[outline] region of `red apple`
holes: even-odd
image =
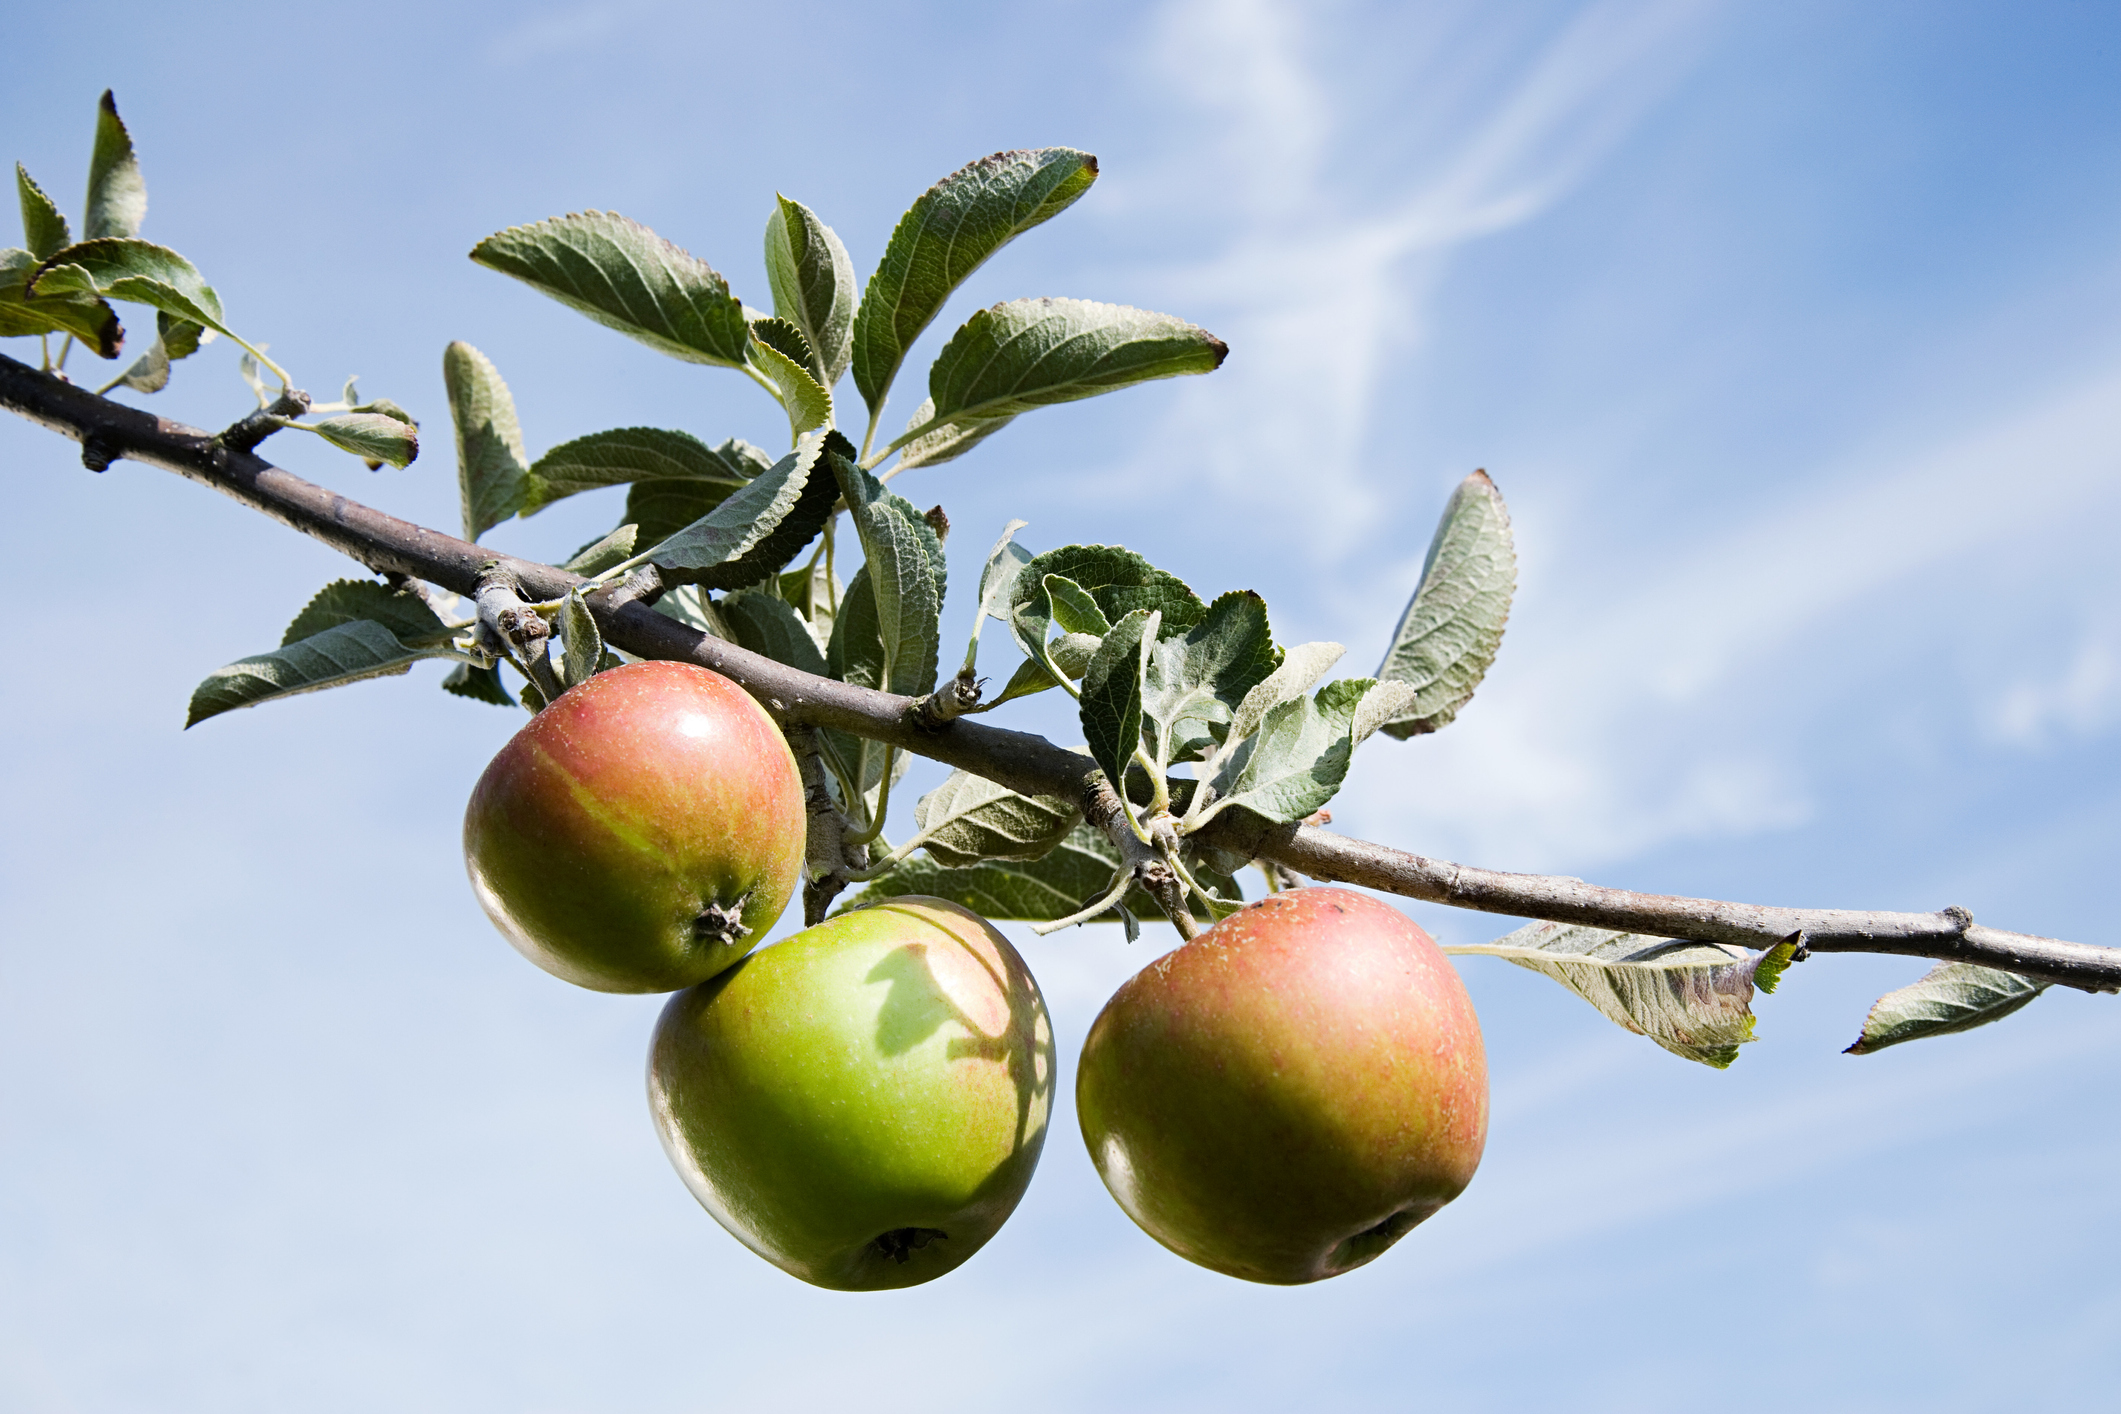
[[[463,841],[475,894],[502,933],[532,961],[570,982],[605,992],[674,991],[707,979],[745,955],[779,917],[800,879],[806,820],[803,791],[793,756],[769,715],[740,687],[706,668],[671,662],[641,662],[597,674],[548,705],[501,750],[478,781],[467,809]]]
[[[719,977],[670,999],[656,1029],[648,1072],[651,1108],[666,1150],[696,1199],[728,1230],[756,1253],[805,1281],[836,1290],[877,1290],[925,1283],[961,1265],[998,1231],[1025,1192],[1044,1143],[1055,1070],[1050,1023],[1036,983],[1010,942],[977,914],[946,900],[906,895],[844,914],[758,951]]]
[[[1254,902],[1140,972],[1117,992],[1094,1023],[1083,1050],[1076,1088],[1080,1123],[1093,1160],[1115,1200],[1145,1231],[1176,1253],[1219,1272],[1265,1283],[1294,1284],[1324,1279],[1369,1262],[1464,1189],[1478,1165],[1485,1142],[1488,1096],[1483,1045],[1473,1008],[1457,973],[1429,937],[1395,909],[1368,896],[1334,888],[1304,888]]]

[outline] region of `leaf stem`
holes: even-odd
[[[1069,927],[1092,921],[1119,903],[1134,882],[1132,869],[1123,865],[1106,893],[1086,908],[1064,918],[1040,924],[1034,924],[1031,930],[1035,935],[1045,936]]]
[[[878,799],[870,823],[863,830],[845,835],[846,843],[864,846],[879,837],[883,829],[891,791],[893,771],[898,747],[894,744],[886,746]]]

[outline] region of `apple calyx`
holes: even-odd
[[[912,1253],[928,1246],[930,1242],[948,1239],[948,1233],[939,1229],[916,1227],[905,1227],[881,1233],[871,1244],[883,1255],[902,1265],[909,1261]]]
[[[752,895],[747,892],[732,903],[726,904],[716,901],[707,902],[695,919],[693,926],[694,936],[697,941],[726,945],[739,941],[751,931],[743,922],[742,910]]]

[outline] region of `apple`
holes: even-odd
[[[1141,971],[1112,997],[1087,1035],[1077,1079],[1078,1118],[1093,1161],[1118,1204],[1152,1237],[1181,1256],[1228,1275],[1265,1283],[1298,1284],[1337,1275],[1372,1260],[1465,1189],[1483,1151],[1489,1106],[1484,1050],[1474,1010],[1456,971],[1425,932],[1387,904],[1347,890],[1303,887],[1254,902]]]
[[[743,957],[776,921],[801,878],[806,818],[803,788],[792,754],[769,715],[740,687],[708,669],[679,662],[640,662],[602,672],[560,695],[503,747],[480,777],[467,807],[463,845],[474,892],[500,931],[533,962],[570,982],[609,993],[671,991],[699,983]]]
[[[747,1247],[798,1278],[834,1290],[878,1290],[923,1284],[961,1265],[999,1230],[1027,1189],[1044,1141],[1056,1067],[1050,1022],[1033,975],[1007,940],[980,916],[943,899],[906,895],[840,915],[756,952],[724,973],[669,1000],[656,1027],[648,1070],[651,1108],[666,1151],[698,1202]]]

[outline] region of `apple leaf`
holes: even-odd
[[[785,600],[769,589],[746,589],[725,595],[716,606],[733,643],[813,675],[825,676],[828,664],[807,624]]]
[[[758,583],[776,571],[819,530],[839,492],[831,477],[820,473],[817,465],[824,448],[823,433],[807,434],[790,453],[730,495],[707,514],[654,547],[648,556],[670,584],[699,583],[711,588],[734,589]],[[780,546],[799,533],[800,537],[781,554]]]
[[[157,311],[158,337],[164,345],[171,360],[179,360],[189,357],[205,344],[213,340],[215,333],[192,321],[175,317],[163,311]]]
[[[29,175],[25,167],[17,162],[18,196],[28,252],[40,262],[73,243],[68,223],[55,204]]]
[[[814,377],[808,366],[813,357],[807,340],[794,325],[783,319],[764,319],[754,322],[748,353],[749,361],[773,387],[789,419],[792,439],[833,421],[832,395]]]
[[[110,386],[121,387],[144,393],[159,392],[168,385],[171,373],[171,355],[159,332],[146,352],[139,356]],[[169,317],[158,313],[158,321]]]
[[[1029,551],[1015,542],[1014,535],[1028,523],[1018,518],[1009,522],[991,551],[982,571],[979,587],[979,602],[964,664],[965,671],[975,668],[981,633],[989,616],[1006,621],[1008,601],[1018,573],[1032,557]]]
[[[1722,1070],[1735,1061],[1739,1045],[1754,1039],[1755,1020],[1750,1005],[1756,990],[1770,993],[1795,952],[1792,942],[1758,953],[1732,945],[1707,944],[1551,922],[1534,923],[1487,944],[1446,946],[1446,953],[1498,957],[1552,978],[1589,1002],[1611,1020],[1682,1057]]]
[[[1007,419],[1036,408],[1082,399],[1154,379],[1214,371],[1227,355],[1227,345],[1204,330],[1175,317],[1122,306],[1072,299],[1039,298],[1005,302],[975,313],[950,339],[930,369],[930,423],[911,427],[892,445],[900,448],[951,425],[965,427]]]
[[[1107,891],[1120,864],[1120,855],[1101,830],[1080,822],[1053,848],[1037,860],[990,859],[969,867],[951,868],[919,855],[903,860],[842,905],[840,911],[908,893],[942,897],[966,906],[992,920],[1049,921],[1073,914]],[[1233,898],[1241,897],[1236,881],[1193,862],[1190,866],[1196,879],[1219,896]],[[1137,886],[1124,895],[1121,907],[1136,917],[1162,917],[1160,907]],[[1212,921],[1197,898],[1190,903],[1200,921]]]
[[[362,618],[334,625],[317,634],[263,654],[247,657],[217,670],[201,682],[191,698],[186,728],[222,713],[277,698],[334,687],[374,677],[406,673],[412,663],[435,653],[405,645],[380,623]]]
[[[801,330],[811,351],[810,371],[818,383],[828,391],[841,379],[851,358],[857,286],[850,257],[835,233],[802,204],[779,195],[765,232],[765,260],[776,315]]]
[[[1045,581],[1047,574],[1059,575],[1088,593],[1109,624],[1135,609],[1154,609],[1161,613],[1164,634],[1192,628],[1206,614],[1206,607],[1181,580],[1150,565],[1143,557],[1120,546],[1073,545],[1039,554],[1022,567],[1009,596],[1008,622],[1026,656],[1042,663],[1046,653],[1045,640],[1054,623],[1054,610]]]
[[[600,631],[579,587],[569,592],[562,602],[557,618],[557,636],[560,650],[557,664],[558,674],[563,687],[570,688],[586,681],[601,669],[606,655]]]
[[[582,547],[560,567],[571,573],[593,578],[633,557],[641,539],[640,526],[627,522],[605,536]]]
[[[1264,711],[1257,731],[1226,753],[1220,753],[1212,779],[1212,796],[1197,813],[1189,813],[1185,828],[1189,833],[1232,805],[1277,824],[1300,821],[1328,803],[1344,781],[1355,749],[1390,715],[1402,711],[1414,692],[1404,684],[1381,684],[1369,679],[1346,679],[1327,684],[1311,697],[1296,696]]]
[[[1515,587],[1516,563],[1509,517],[1501,495],[1485,472],[1475,471],[1461,482],[1446,508],[1429,549],[1420,582],[1401,619],[1377,675],[1380,680],[1406,682],[1418,691],[1410,709],[1381,728],[1399,740],[1446,726],[1470,698],[1494,659],[1502,639]]]
[[[879,688],[885,679],[887,656],[877,615],[876,597],[868,564],[856,571],[839,603],[826,651],[827,675],[857,686]],[[827,728],[819,736],[840,764],[844,777],[861,796],[864,811],[873,804],[888,752],[883,743]]]
[[[830,642],[834,627],[836,608],[846,591],[826,565],[822,555],[816,555],[812,564],[783,573],[778,580],[778,593],[804,621],[809,631],[821,647]]]
[[[899,460],[897,466],[899,471],[945,463],[963,455],[995,432],[1014,420],[1014,415],[985,419],[964,419],[938,422],[935,417],[933,397],[924,400],[907,424],[908,435],[898,439]]]
[[[143,304],[231,337],[218,295],[186,258],[164,247],[133,238],[108,237],[85,240],[49,256],[30,277],[29,292],[34,297],[49,292],[69,292]]]
[[[381,462],[403,469],[419,454],[417,428],[410,423],[382,413],[356,412],[331,416],[314,423],[301,424],[341,449],[372,462]]]
[[[1098,174],[1095,157],[1066,147],[997,153],[973,162],[935,184],[901,217],[861,298],[852,329],[852,367],[856,385],[874,417],[909,348],[944,305],[952,291],[1011,239],[1058,214],[1086,192]]]
[[[136,236],[144,219],[147,203],[145,186],[128,133],[117,112],[112,91],[106,90],[99,102],[96,131],[91,158],[84,221],[84,240],[108,237],[128,238]]]
[[[523,513],[528,516],[563,498],[608,486],[651,480],[700,482],[704,487],[719,487],[723,496],[774,468],[774,459],[749,443],[733,438],[714,448],[686,432],[634,426],[590,434],[553,448],[529,467]]]
[[[475,262],[516,278],[597,321],[672,357],[699,363],[741,368],[747,355],[751,335],[741,302],[730,294],[726,280],[710,266],[643,226],[615,213],[590,210],[504,230],[479,242],[470,255]]]
[[[530,484],[529,464],[511,392],[490,359],[467,342],[457,341],[446,346],[443,363],[444,380],[455,434],[462,514],[466,538],[475,542],[491,527],[525,510]]]
[[[1916,983],[1887,994],[1872,1006],[1858,1040],[1846,1049],[1846,1054],[1866,1054],[1908,1041],[1968,1030],[2002,1019],[2029,1004],[2050,985],[2009,972],[1965,963],[1941,962]]]
[[[483,668],[460,662],[442,680],[442,688],[453,695],[504,707],[515,707],[521,705],[507,690],[500,677],[497,665]]]
[[[28,292],[29,281],[41,269],[38,257],[23,249],[0,250],[0,337],[29,336],[51,333],[72,334],[101,358],[115,358],[123,342],[124,330],[115,310],[91,290],[50,290],[31,297]]]
[[[959,769],[916,803],[915,824],[928,853],[945,868],[969,868],[986,859],[1037,860],[1051,851],[1082,819],[1077,804],[1063,796],[1024,796],[983,777]]]
[[[909,502],[886,491],[881,484],[847,457],[827,453],[862,544],[882,652],[883,678],[873,685],[887,691],[916,696],[933,690],[938,671],[940,607],[944,596],[946,568],[941,543],[924,517]]]
[[[1277,705],[1306,695],[1346,652],[1342,645],[1330,642],[1313,642],[1290,648],[1283,656],[1280,666],[1245,693],[1234,711],[1225,735],[1222,750],[1225,754],[1256,732],[1266,712]]]
[[[1085,669],[1080,700],[1080,718],[1092,756],[1116,788],[1124,781],[1126,768],[1141,743],[1145,676],[1162,617],[1156,610],[1136,609],[1123,616],[1104,636]]]
[[[1236,591],[1217,597],[1198,624],[1156,642],[1148,666],[1142,713],[1150,729],[1152,758],[1161,772],[1177,761],[1189,760],[1214,747],[1216,728],[1227,728],[1235,708],[1280,665],[1282,654],[1273,643],[1264,599],[1253,591]]]
[[[319,590],[285,630],[280,646],[287,647],[341,624],[363,620],[379,624],[404,644],[420,647],[433,646],[448,638],[453,631],[416,592],[397,590],[373,580],[340,579]]]

